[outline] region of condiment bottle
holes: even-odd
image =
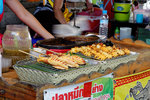
[[[114,37],[117,41],[118,40],[120,39],[120,31],[118,27],[117,26],[115,30]]]

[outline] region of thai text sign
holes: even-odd
[[[97,78],[97,79],[90,81],[77,84],[73,85],[66,86],[58,88],[52,88],[45,90],[44,91],[44,100],[113,100],[113,79],[111,78]]]

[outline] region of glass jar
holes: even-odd
[[[17,61],[23,59],[24,59],[28,56],[27,55],[18,51],[18,50],[22,50],[26,52],[29,52],[31,47],[31,38],[30,34],[28,30],[28,26],[22,25],[7,25],[6,27],[6,31],[5,31],[2,39],[3,55],[4,56],[10,58],[12,58],[12,63],[15,64],[16,62]]]

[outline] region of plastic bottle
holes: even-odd
[[[117,26],[115,30],[114,37],[117,41],[118,40],[120,39],[120,31],[118,27]]]
[[[107,38],[108,32],[108,22],[109,18],[107,14],[107,10],[103,10],[102,13],[103,13],[101,17],[100,18],[99,32],[100,35],[105,35]]]

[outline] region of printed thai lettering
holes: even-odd
[[[58,100],[58,94],[56,93],[54,98],[53,96],[53,100]]]
[[[67,93],[61,94],[57,94],[56,92],[55,96],[52,97],[52,100],[71,100],[81,98],[83,97],[83,93],[84,89],[83,88],[81,89],[80,90],[78,85],[75,89],[74,87],[74,90]],[[92,87],[92,93],[95,93],[102,92],[104,88],[104,87],[101,83],[100,85],[94,84],[94,87]],[[108,98],[107,95],[103,95],[102,97],[101,95],[101,98]],[[101,100],[99,99],[94,99],[97,100]],[[103,100],[105,99],[101,99]]]
[[[96,93],[96,87],[93,87],[92,89],[92,93]]]
[[[103,85],[99,85],[98,92],[101,92],[103,89]]]
[[[101,83],[100,85],[95,84],[95,85],[92,89],[92,93],[102,92],[102,91],[104,87]]]
[[[52,100],[55,100],[55,97],[52,97]]]
[[[47,89],[43,91],[44,96],[44,100],[106,100],[113,99],[113,79],[111,78],[106,78],[106,81],[105,78],[99,78],[101,79],[92,80],[94,81],[89,81],[77,84],[70,85],[68,86],[60,87],[53,89],[54,88]]]
[[[82,97],[83,95],[83,89],[80,89],[79,92],[79,97]]]
[[[109,97],[110,99],[110,95],[108,94],[104,95],[103,96],[103,100],[108,100]]]
[[[78,91],[79,87],[78,85],[75,89],[74,87],[75,92],[74,90],[74,99],[77,99],[79,96],[79,89]]]
[[[65,99],[63,100],[68,100],[67,97],[68,99],[67,95],[68,97],[67,93],[64,93],[64,97]]]
[[[68,100],[73,100],[74,98],[74,94],[73,93],[75,92],[69,92],[68,95]]]
[[[64,100],[64,98],[63,94],[60,94],[59,96],[59,100]]]
[[[110,98],[110,94],[106,94],[102,95],[97,98],[93,98],[92,100],[108,100]]]
[[[56,92],[55,96],[52,97],[52,100],[71,100],[83,97],[83,89],[79,89],[78,85],[75,89],[74,87],[74,91],[73,91],[66,93],[58,95]]]

